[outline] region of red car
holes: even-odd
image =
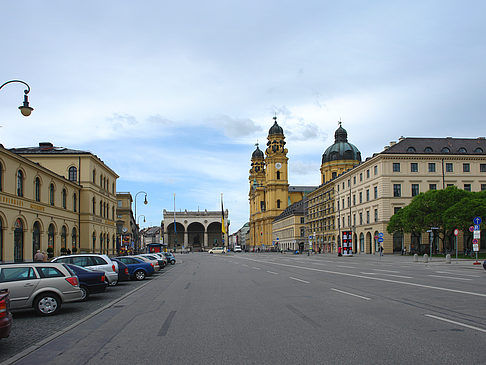
[[[10,303],[9,294],[8,290],[2,290],[0,293],[0,338],[4,338],[9,337],[11,329],[12,323],[12,315],[10,311]]]

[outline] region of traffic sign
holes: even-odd
[[[473,219],[473,223],[476,225],[480,225],[482,221],[480,217],[476,217]]]
[[[378,232],[378,237],[381,238],[383,238],[384,234],[380,232],[379,234]]]
[[[457,229],[454,230],[454,235],[457,236],[458,236],[459,230]]]
[[[479,231],[480,229],[480,225],[474,225],[474,229],[475,231]]]
[[[472,242],[474,244],[478,244],[478,239],[473,239]]]
[[[378,242],[381,243],[383,242],[383,238],[381,236],[379,239],[378,237]]]
[[[469,229],[470,232],[474,232],[474,226],[470,226]]]
[[[474,231],[473,234],[473,238],[476,239],[480,239],[480,233],[482,232],[478,231]]]
[[[312,235],[311,236],[310,234],[309,239],[312,239]]]

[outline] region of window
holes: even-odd
[[[464,184],[464,189],[465,191],[469,191],[470,193],[471,189],[471,184]]]
[[[51,183],[49,189],[49,199],[50,205],[54,206],[54,185],[55,184]]]
[[[400,172],[400,163],[393,163],[393,172]]]
[[[277,180],[280,180],[280,171],[277,171],[276,176]]]
[[[352,186],[351,185],[351,181],[352,180],[348,179],[348,187]]]
[[[303,224],[305,223],[305,218],[303,217],[300,218],[300,223]]]
[[[356,176],[354,176],[353,179],[353,183],[355,186],[356,182]]]
[[[0,166],[0,191],[2,191],[2,184],[3,186],[2,182],[3,172],[3,167],[1,163]]]
[[[339,212],[340,206],[339,201],[337,201],[337,209]]]
[[[77,235],[76,228],[73,228],[72,231],[72,248],[77,248]]]
[[[480,172],[486,172],[486,164],[480,164]]]
[[[481,184],[481,191],[485,191],[486,189],[486,184]]]
[[[363,179],[363,176],[361,172],[360,175],[360,183]]]
[[[378,197],[377,185],[376,187],[375,185],[374,190],[374,199],[377,199]]]
[[[467,152],[466,148],[462,147],[458,149],[458,153],[467,153]]]
[[[75,192],[73,195],[73,211],[76,212],[77,210],[77,197]]]
[[[260,209],[261,211],[265,211],[265,203],[264,201],[260,201]]]
[[[448,183],[447,186],[447,187],[456,186],[453,184]]]
[[[112,183],[112,194],[115,194],[115,185],[116,184]]]
[[[17,196],[22,197],[23,195],[23,172],[20,170],[18,170],[17,175]]]
[[[99,184],[102,189],[103,186],[103,177],[104,176],[100,175],[100,183]]]
[[[429,184],[429,190],[437,190],[437,185],[435,184]]]
[[[92,201],[92,212],[94,216],[95,213],[95,206],[96,206],[95,202],[95,198],[93,198]]]
[[[353,194],[353,205],[356,205],[356,196],[357,195]]]
[[[394,214],[396,214],[401,208],[402,207],[394,207]]]
[[[443,147],[445,148],[442,148],[441,152],[444,153],[450,153],[450,149],[447,147]]]
[[[40,202],[40,179],[37,177],[36,176],[35,183],[35,189],[34,193],[35,201]]]
[[[374,221],[377,222],[378,222],[378,209],[374,209]]]
[[[67,194],[65,189],[63,189],[62,192],[62,206],[65,210],[66,208],[66,196]]]
[[[28,280],[37,279],[33,269],[30,267],[13,267],[9,268],[7,267],[3,267],[0,273],[0,282],[10,282],[15,281]]]
[[[344,191],[345,188],[345,183],[343,180],[342,187]]]
[[[303,237],[305,236],[305,229],[306,228],[302,227],[300,229],[300,236]]]
[[[332,172],[332,179],[336,178],[337,177],[337,173],[336,172]]]
[[[366,172],[367,178],[370,178],[370,171],[369,168]]]
[[[96,170],[94,169],[93,168],[92,175],[92,181],[94,185],[95,182],[96,174]]]
[[[429,163],[428,166],[428,171],[431,172],[436,172],[436,164],[434,163]]]
[[[407,152],[412,153],[416,152],[416,149],[412,146],[411,146],[407,148]]]
[[[453,163],[446,163],[446,172],[453,172]]]
[[[36,268],[41,278],[49,278],[60,277],[64,277],[64,273],[63,275],[57,268],[53,267],[38,267]]]
[[[366,211],[366,221],[368,225],[370,222],[370,211]]]
[[[99,216],[103,216],[103,205],[101,201],[99,203]]]
[[[418,163],[411,163],[411,172],[418,172]]]
[[[69,168],[68,173],[68,179],[71,181],[77,181],[77,168],[73,166]]]
[[[369,201],[370,199],[369,189],[367,189],[366,192],[366,201]]]
[[[377,175],[378,173],[378,167],[376,166],[374,166],[374,175]]]
[[[356,214],[353,214],[353,226],[356,226]]]
[[[393,196],[396,197],[401,197],[401,184],[393,184]]]
[[[483,149],[481,147],[477,147],[474,151],[476,153],[483,153]]]
[[[361,205],[362,201],[362,192],[360,192],[359,195],[359,202]]]
[[[362,211],[361,213],[360,211],[359,215],[360,225],[364,224],[363,223]]]
[[[424,152],[429,153],[433,152],[433,149],[430,147],[426,147],[424,150]]]
[[[417,196],[419,193],[419,184],[412,184],[412,197]]]
[[[463,172],[470,172],[470,164],[468,163],[463,163]]]
[[[120,209],[122,206],[122,201],[120,200],[117,201],[117,205]]]
[[[280,208],[281,202],[280,200],[277,200],[277,208]]]

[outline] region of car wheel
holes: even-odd
[[[118,284],[118,280],[115,280],[111,282],[110,281],[109,286],[116,286]]]
[[[175,260],[171,260],[170,262],[172,266],[173,265],[175,264]]]
[[[34,308],[39,315],[45,316],[54,315],[60,310],[61,306],[61,301],[58,295],[53,293],[41,293],[34,301]]]
[[[144,280],[146,275],[145,276],[145,272],[143,270],[140,270],[136,271],[134,275],[136,280],[139,281]]]
[[[87,288],[84,286],[80,286],[80,289],[82,293],[82,296],[81,301],[85,301],[87,300],[89,296],[89,292]]]

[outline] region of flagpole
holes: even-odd
[[[176,252],[177,244],[177,239],[176,222],[176,208],[175,201],[176,195],[174,192],[174,249]]]
[[[222,218],[222,245],[226,252],[225,243],[225,225],[223,201],[223,193],[221,193],[221,200]]]

